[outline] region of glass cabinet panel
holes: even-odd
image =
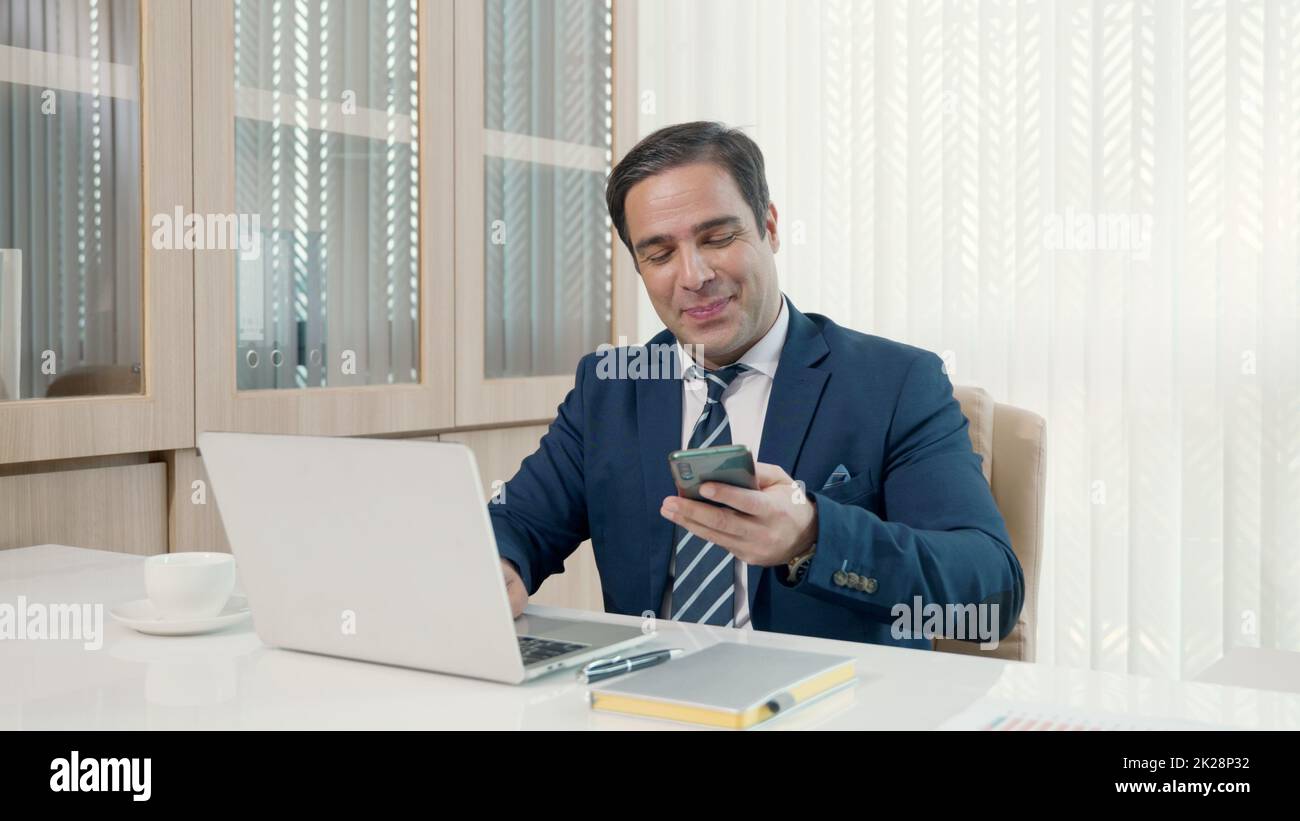
[[[0,4],[0,212],[0,400],[141,393],[142,389],[142,263],[143,241],[141,184],[140,11],[138,0],[3,0]]]
[[[484,3],[485,287],[485,375],[489,378],[571,375],[579,358],[611,338],[611,228],[604,206],[603,187],[612,159],[612,9],[608,0],[488,0]]]
[[[235,205],[246,242],[236,255],[237,387],[241,390],[406,383],[419,382],[419,96],[417,0],[234,0]]]

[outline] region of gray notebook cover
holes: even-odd
[[[692,705],[739,713],[749,709],[805,681],[854,660],[849,657],[761,647],[724,642],[622,678],[609,684],[593,686],[592,692],[631,696]]]

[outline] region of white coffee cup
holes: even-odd
[[[147,595],[159,617],[170,619],[201,619],[216,616],[226,605],[235,585],[235,560],[232,554],[213,552],[183,552],[151,556],[145,560],[145,585]]]

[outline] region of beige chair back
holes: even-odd
[[[989,481],[994,499],[1005,520],[1014,551],[1022,567],[1025,585],[1024,605],[1015,628],[995,649],[984,651],[975,641],[936,640],[935,650],[1026,661],[1033,661],[1035,656],[1034,632],[1037,626],[1037,596],[1044,530],[1045,472],[1045,423],[1042,417],[1020,408],[995,402],[987,392],[978,387],[956,386],[953,391],[969,423],[969,433],[973,448],[982,458],[984,477]]]

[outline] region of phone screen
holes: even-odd
[[[756,472],[752,455],[746,445],[724,445],[716,447],[675,451],[669,455],[669,463],[677,489],[682,496],[695,500],[718,504],[700,496],[699,489],[704,482],[719,482],[749,489],[757,489]]]

